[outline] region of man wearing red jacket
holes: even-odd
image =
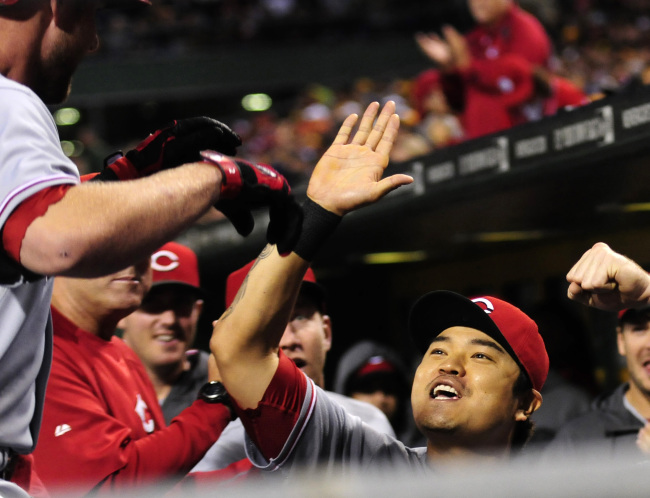
[[[497,93],[497,100],[511,101],[507,78],[494,78],[493,65],[506,58],[505,64],[511,67],[513,59],[532,68],[547,66],[551,53],[551,42],[544,28],[536,18],[522,9],[512,0],[468,0],[469,9],[478,25],[464,36],[451,26],[444,26],[442,38],[437,35],[417,34],[416,40],[423,51],[442,71],[442,87],[446,97],[452,107],[461,112],[465,135],[469,139],[507,128],[515,123],[506,108],[493,101],[491,93]],[[486,90],[481,85],[482,71],[491,71],[485,78],[496,81],[502,88],[496,87],[496,92]],[[499,106],[495,115],[492,106]],[[474,118],[478,113],[480,121]],[[527,91],[523,87],[519,93]],[[520,73],[517,78],[524,79]],[[530,82],[526,82],[527,87],[531,86]],[[490,114],[483,114],[486,109]]]
[[[229,407],[206,396],[201,397],[174,419],[167,428],[153,387],[139,358],[121,339],[113,335],[117,322],[138,307],[152,283],[150,260],[146,260],[106,277],[87,279],[56,277],[52,301],[54,337],[52,370],[46,395],[41,436],[34,455],[38,474],[51,494],[69,497],[82,496],[92,491],[102,494],[114,493],[164,481],[170,486],[180,479],[218,438],[232,417]]]

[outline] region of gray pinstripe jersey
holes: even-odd
[[[12,448],[21,453],[28,453],[33,449],[39,428],[45,385],[51,361],[51,325],[49,310],[53,279],[31,275],[10,259],[3,250],[0,254],[0,446]],[[78,183],[79,177],[75,165],[63,154],[55,124],[46,106],[29,88],[0,76],[0,230],[10,214],[22,201],[44,188],[53,185]]]
[[[298,420],[278,457],[270,461],[265,459],[251,440],[246,435],[246,449],[248,456],[255,466],[266,471],[280,471],[281,475],[301,474],[307,471],[367,472],[381,471],[385,466],[402,468],[417,472],[429,471],[426,455],[426,448],[409,448],[391,436],[379,432],[370,427],[358,417],[351,415],[308,378],[306,395]]]
[[[202,459],[191,471],[198,472],[211,471],[225,468],[229,465],[246,457],[246,452],[244,444],[245,438],[245,430],[240,419],[236,419],[228,425],[219,438]],[[359,418],[369,426],[378,432],[394,436],[394,430],[383,412],[371,404],[353,399],[330,391],[323,391],[333,402],[338,404],[348,413]]]

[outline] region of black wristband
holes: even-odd
[[[307,198],[302,206],[303,212],[303,217],[301,235],[294,249],[295,253],[305,260],[311,262],[324,243],[335,230],[342,219],[342,217],[330,212],[308,198]]]

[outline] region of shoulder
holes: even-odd
[[[532,14],[518,6],[514,5],[506,19],[513,27],[517,27],[529,29],[534,29],[542,32],[546,34],[546,31],[541,22]]]
[[[358,417],[364,422],[378,431],[390,435],[394,437],[395,435],[393,428],[385,415],[380,409],[366,402],[361,401],[336,393],[329,391],[324,391],[328,398],[337,403],[348,413]]]
[[[5,77],[0,76],[0,108],[5,112],[14,114],[19,117],[23,115],[25,119],[34,119],[34,117],[44,118],[53,125],[55,124],[47,107],[39,97],[28,87]]]
[[[623,386],[619,386],[615,391],[601,396],[593,402],[590,409],[584,413],[574,418],[562,426],[558,432],[556,438],[569,440],[574,439],[580,439],[600,436],[604,436],[605,428],[611,421],[620,417],[624,409],[622,400],[624,391]]]

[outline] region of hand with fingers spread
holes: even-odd
[[[646,306],[650,303],[650,277],[647,272],[632,260],[614,251],[606,244],[599,242],[586,252],[567,274],[567,280],[570,284],[568,290],[569,298],[589,306],[610,311],[615,311],[627,308]]]
[[[444,40],[438,35],[434,33],[427,34],[423,33],[416,33],[415,38],[416,42],[424,54],[435,63],[436,63],[441,70],[449,70],[453,69],[454,63],[454,54],[448,40]]]
[[[403,174],[397,174],[381,179],[389,161],[389,153],[397,136],[399,125],[399,118],[395,113],[395,102],[388,101],[377,118],[379,104],[375,102],[369,105],[361,120],[357,131],[351,139],[352,131],[358,119],[357,114],[350,115],[343,123],[333,143],[323,156],[316,166],[310,180],[307,192],[308,197],[328,211],[340,216],[378,200],[394,189],[413,182],[413,178]]]

